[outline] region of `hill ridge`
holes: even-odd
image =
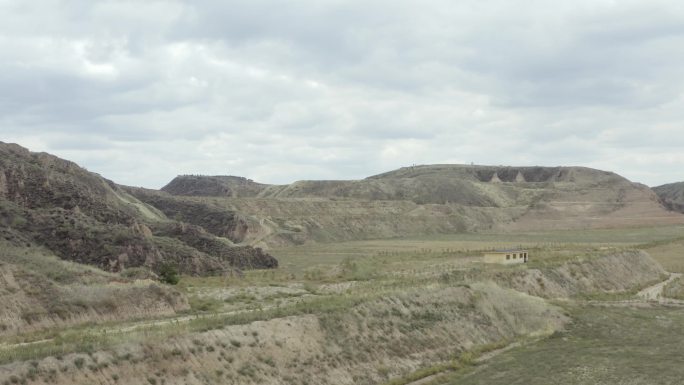
[[[241,195],[234,186],[230,195],[200,189],[207,180],[200,177],[184,180],[182,191],[166,190],[171,195],[155,199],[168,211],[170,206],[201,205],[218,217],[223,210],[239,217],[243,223],[239,236],[242,241],[263,245],[296,244],[314,241],[329,241],[443,234],[471,231],[503,231],[616,227],[684,223],[684,216],[667,211],[656,194],[645,185],[632,182],[616,173],[579,166],[494,166],[441,164],[410,166],[355,180],[302,180],[286,185],[259,185],[259,191]],[[231,235],[232,228],[220,227],[213,230]],[[186,219],[200,224],[201,219],[189,215]],[[203,190],[195,197],[189,192]]]

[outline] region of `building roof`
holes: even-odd
[[[523,249],[496,249],[498,250],[487,251],[484,253],[512,253],[523,252],[527,252],[527,250]]]

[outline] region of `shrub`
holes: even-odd
[[[79,357],[74,360],[74,366],[75,364],[76,368],[81,369],[84,365],[85,361],[84,358],[80,357]]]
[[[172,285],[175,285],[179,283],[180,279],[177,268],[174,266],[169,264],[165,264],[161,266],[159,273],[160,280],[165,283]]]

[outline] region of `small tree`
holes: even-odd
[[[167,283],[165,284],[175,285],[179,283],[180,279],[178,271],[176,267],[170,264],[165,264],[160,267],[159,276],[162,282]]]

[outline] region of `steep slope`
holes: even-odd
[[[684,213],[684,182],[679,182],[675,183],[667,184],[652,188],[660,199],[664,206],[671,210],[679,212]]]
[[[184,222],[200,226],[216,236],[226,238],[235,243],[240,243],[244,241],[249,224],[234,211],[224,209],[212,204],[209,200],[201,198],[197,201],[174,196],[162,191],[131,187],[123,187],[128,193],[149,205],[154,207],[169,217]]]
[[[191,274],[208,274],[221,272],[231,268],[270,267],[277,266],[277,260],[259,250],[251,248],[235,248],[229,240],[216,237],[196,226],[191,228],[167,218],[162,212],[140,201],[115,184],[70,162],[45,153],[33,153],[17,145],[0,143],[0,231],[6,239],[18,245],[39,244],[64,259],[96,266],[111,271],[119,271],[131,267],[145,266],[155,270],[167,264],[175,265],[183,272]],[[198,237],[204,241],[200,244],[194,241]],[[197,237],[186,236],[190,232]]]
[[[212,191],[204,191],[201,197],[138,198],[168,213],[171,206],[186,207],[185,212],[196,211],[199,206],[213,217],[231,217],[230,226],[223,225],[208,231],[245,243],[264,245],[300,244],[309,241],[337,241],[491,230],[502,231],[618,227],[684,223],[684,216],[667,211],[654,192],[646,186],[632,182],[614,173],[580,167],[507,167],[452,165],[430,165],[404,168],[361,180],[343,181],[300,181],[289,185],[264,187],[255,197],[228,197],[224,194],[213,195]],[[195,177],[193,186],[185,191],[201,189],[201,177]],[[184,215],[182,219],[199,225],[202,219]]]

